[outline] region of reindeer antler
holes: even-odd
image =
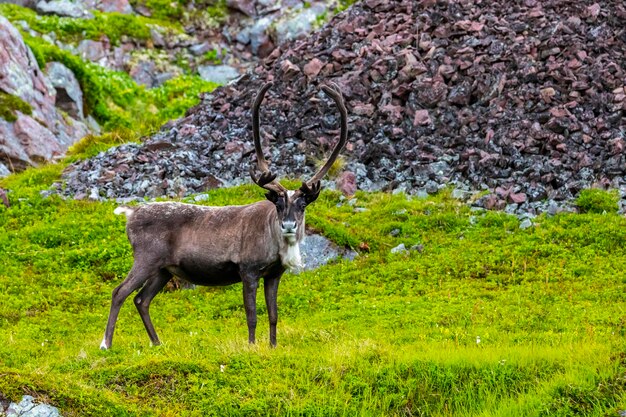
[[[279,193],[287,193],[288,190],[276,180],[276,175],[271,173],[269,169],[268,163],[263,154],[259,130],[260,129],[259,114],[259,108],[264,98],[267,91],[274,85],[271,81],[262,86],[257,95],[252,107],[252,129],[258,168],[261,172],[261,175],[257,178],[254,173],[254,168],[250,167],[250,175],[253,181],[262,188]]]
[[[329,83],[329,85],[325,85],[321,87],[326,94],[333,99],[340,113],[341,119],[341,126],[340,137],[330,156],[326,162],[310,180],[303,184],[306,188],[311,189],[324,177],[336,160],[339,154],[345,145],[348,133],[347,116],[347,110],[345,106],[344,100],[339,88],[335,83]]]

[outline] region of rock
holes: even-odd
[[[345,171],[340,174],[335,183],[337,188],[344,196],[348,197],[352,197],[356,193],[357,187],[356,175],[350,171]]]
[[[415,116],[413,121],[413,125],[416,126],[424,126],[432,124],[432,121],[427,110],[421,109],[423,110],[418,110],[415,112]]]
[[[418,244],[411,246],[410,250],[412,251],[416,251],[420,253],[423,253],[424,247],[425,246],[421,244]]]
[[[226,4],[230,8],[238,11],[250,17],[256,17],[256,9],[255,0],[227,0]]]
[[[294,77],[299,75],[300,71],[301,72],[299,67],[291,62],[290,60],[284,60],[282,63],[280,68],[283,74],[286,79],[290,79]]]
[[[22,170],[33,164],[37,164],[62,153],[72,144],[89,132],[84,123],[61,114],[54,105],[58,102],[63,103],[63,97],[58,98],[55,86],[38,67],[36,59],[24,43],[19,33],[4,17],[0,15],[0,89],[5,93],[18,98],[29,104],[33,114],[16,113],[16,121],[10,122],[0,119],[0,154],[0,162],[16,171]],[[71,80],[68,78],[66,86],[74,94],[78,92],[70,88]]]
[[[125,14],[132,14],[133,10],[128,0],[99,0],[98,4],[97,9],[104,12],[115,12]]]
[[[236,68],[228,65],[218,65],[214,66],[202,66],[198,67],[198,73],[202,79],[220,84],[226,84],[234,79],[238,78],[240,75]]]
[[[88,39],[86,39],[81,41],[78,45],[77,50],[81,57],[86,60],[93,62],[98,62],[106,57],[106,50],[104,44],[101,42],[95,41]]]
[[[305,236],[305,237],[300,245],[301,254],[304,265],[304,270],[310,270],[318,268],[334,260],[342,258],[351,260],[355,258],[357,254],[351,250],[346,250],[341,248],[323,236],[315,234],[311,234]]]
[[[527,198],[526,194],[522,193],[510,193],[508,196],[509,201],[513,203],[519,204],[524,203],[527,199]]]
[[[47,129],[31,117],[26,115],[21,115],[14,124],[14,131],[16,136],[20,141],[24,149],[30,160],[35,163],[41,163],[52,159],[53,156],[61,154],[62,150],[54,135]]]
[[[33,397],[25,394],[19,404],[11,403],[5,412],[6,417],[60,417],[59,410],[55,407],[44,404],[36,404]]]
[[[296,39],[311,32],[313,26],[319,17],[327,11],[326,5],[319,3],[315,3],[309,8],[303,9],[292,17],[289,17],[280,21],[275,24],[275,31],[274,36],[277,44],[280,44],[290,40]]]
[[[527,218],[520,223],[519,228],[523,230],[527,229],[533,226],[533,223],[531,219]]]
[[[212,49],[212,46],[207,42],[201,42],[203,43],[195,44],[188,48],[191,53],[196,56],[200,56],[204,54]]]
[[[56,91],[56,95],[55,106],[60,109],[66,112],[71,116],[78,119],[84,119],[83,104],[83,95],[79,84],[73,72],[62,64],[57,62],[52,62],[47,64],[46,71],[48,78]]]
[[[305,74],[310,77],[316,77],[319,73],[325,64],[320,60],[318,58],[314,58],[306,64],[304,65],[303,70],[304,74]]]
[[[390,250],[391,253],[394,254],[400,253],[403,254],[408,254],[409,252],[406,248],[404,244],[402,243],[395,247]]]
[[[4,177],[10,175],[11,173],[11,172],[7,166],[0,162],[0,177]],[[3,145],[0,145],[0,149],[1,151],[1,146]]]
[[[137,63],[130,69],[129,74],[133,79],[137,83],[145,86],[151,88],[155,86],[155,82],[156,74],[155,76],[156,67],[155,63],[151,61],[142,60]]]
[[[271,48],[273,50],[273,44],[268,33],[267,32],[274,20],[273,16],[268,16],[257,20],[249,29],[247,33],[247,43],[249,42],[251,47],[252,53],[261,57],[266,56]]]
[[[80,2],[73,2],[69,0],[42,0],[37,3],[36,9],[39,13],[46,14],[53,14],[61,16],[77,18],[94,18],[84,7]]]
[[[9,208],[10,207],[10,203],[8,199],[6,190],[0,188],[0,199],[5,207]],[[7,175],[9,174],[2,175],[2,173],[0,170],[0,177]],[[2,405],[0,402],[0,413],[2,410]]]

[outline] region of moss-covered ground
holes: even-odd
[[[263,295],[259,295],[258,345],[248,346],[241,285],[164,292],[155,299],[151,313],[164,345],[152,347],[131,300],[123,306],[111,351],[99,350],[113,288],[122,280],[132,264],[132,253],[124,233],[124,218],[112,215],[115,204],[43,198],[38,192],[58,178],[62,164],[27,171],[2,180],[0,186],[10,189],[11,208],[0,207],[0,257],[0,391],[14,400],[28,393],[59,407],[64,416],[164,416],[335,415],[478,416],[610,416],[626,407],[625,353],[626,219],[615,214],[566,214],[538,218],[533,228],[521,230],[517,218],[494,212],[474,212],[445,193],[423,200],[381,193],[358,193],[356,208],[343,203],[335,192],[326,192],[307,210],[309,225],[337,242],[362,249],[354,262],[343,261],[298,275],[285,274],[279,292],[278,348],[269,348]],[[242,204],[262,199],[262,189],[245,186],[211,192],[207,205]],[[390,254],[390,249],[401,243],[423,247],[407,254]]]

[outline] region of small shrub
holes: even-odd
[[[575,203],[582,213],[615,213],[619,208],[618,204],[619,198],[618,190],[611,190],[607,191],[599,189],[587,189],[581,191]]]

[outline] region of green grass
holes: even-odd
[[[2,268],[0,280],[0,391],[15,401],[26,392],[60,407],[63,415],[227,416],[252,415],[352,416],[413,415],[438,416],[606,416],[626,408],[624,346],[626,319],[625,303],[626,219],[614,214],[567,214],[537,218],[535,227],[521,231],[517,218],[494,212],[474,213],[444,192],[425,200],[411,200],[402,195],[357,193],[357,206],[367,210],[356,211],[333,192],[324,192],[306,213],[309,225],[342,244],[370,247],[353,262],[340,262],[298,275],[284,275],[279,293],[278,347],[270,350],[262,291],[259,297],[258,345],[248,346],[240,286],[163,292],[153,301],[152,316],[164,345],[152,347],[131,301],[122,308],[112,350],[99,351],[113,288],[122,280],[132,264],[131,250],[124,233],[124,218],[111,214],[115,204],[43,198],[38,194],[60,175],[62,165],[51,165],[2,179],[0,186],[10,189],[11,209],[0,208]],[[211,191],[207,205],[241,204],[261,200],[263,192],[256,186]],[[399,244],[423,246],[423,252],[393,255],[388,251]]]
[[[619,198],[619,192],[615,190],[606,191],[601,189],[586,189],[581,191],[575,202],[576,206],[584,213],[596,213],[600,214],[605,213],[615,213],[619,208],[618,204]]]

